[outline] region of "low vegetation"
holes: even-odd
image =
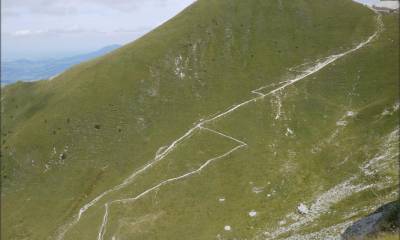
[[[321,239],[338,235],[353,222],[377,207],[398,197],[398,137],[399,131],[398,64],[398,15],[382,14],[383,29],[376,13],[350,0],[319,1],[303,0],[282,1],[240,0],[198,0],[177,16],[140,39],[104,57],[76,66],[53,80],[13,84],[2,88],[2,223],[1,238],[19,240],[74,239]],[[292,79],[326,59],[352,49],[356,50],[295,83],[275,91],[285,81]],[[252,98],[252,103],[225,114],[227,110]],[[360,49],[356,47],[370,38],[374,39]]]

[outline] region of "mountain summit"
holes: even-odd
[[[103,57],[75,66],[52,80],[13,84],[2,88],[2,223],[1,237],[5,239],[56,240],[155,239],[325,239],[339,236],[348,226],[377,207],[396,198],[398,178],[398,75],[398,15],[382,14],[349,0],[293,0],[289,1],[235,0],[198,0],[174,18],[143,37]]]

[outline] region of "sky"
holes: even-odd
[[[397,0],[392,0],[394,1],[388,0],[355,0],[355,1],[372,5],[383,7],[394,8],[398,8],[399,6],[399,1]]]
[[[196,0],[1,0],[1,23],[2,27],[1,38],[2,60],[29,59],[35,60],[39,59],[56,58],[74,55],[97,50],[105,46],[115,44],[124,44],[134,40],[148,32],[172,17]],[[398,5],[398,1],[360,0],[355,1],[387,6]]]
[[[148,32],[172,17],[196,0],[1,0],[1,23],[2,27],[1,34],[2,60],[28,59],[32,60],[70,56],[96,50],[108,45],[117,44],[125,44],[134,40]]]

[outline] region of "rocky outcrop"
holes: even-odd
[[[400,201],[397,200],[384,205],[376,210],[375,212],[357,221],[345,230],[342,236],[344,240],[360,240],[365,239],[368,237],[372,237],[380,233],[385,232],[399,232],[400,220]]]

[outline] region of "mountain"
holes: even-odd
[[[82,62],[90,60],[97,57],[105,55],[118,48],[122,46],[118,45],[111,45],[103,48],[94,52],[89,53],[60,59],[52,59],[35,61],[23,59],[19,60],[2,62],[1,69],[2,74],[1,79],[2,84],[8,84],[13,83],[20,80],[23,81],[30,81],[34,80],[47,79],[59,74],[71,67]]]
[[[198,0],[175,17],[141,38],[107,55],[73,67],[52,80],[10,84],[2,88],[1,106],[2,158],[2,239],[59,240],[150,239],[336,239],[348,227],[380,206],[398,198],[399,74],[399,21],[397,14],[379,13],[350,0],[293,0],[289,1],[237,0]]]

